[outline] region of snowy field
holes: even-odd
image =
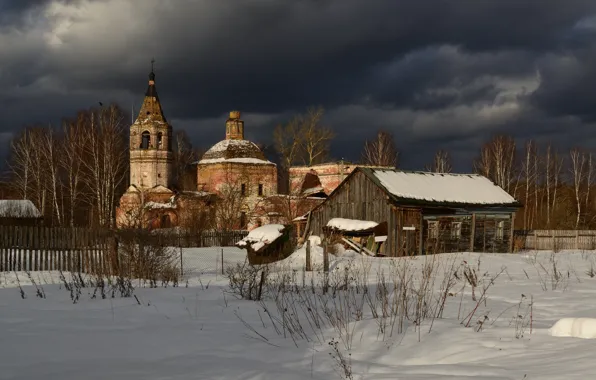
[[[221,249],[184,252],[183,257],[195,255],[196,265],[190,265],[180,286],[151,288],[133,279],[134,292],[127,297],[109,287],[103,299],[94,279],[82,276],[86,287],[65,288],[77,283],[68,273],[63,281],[56,272],[0,273],[0,379],[336,379],[586,379],[596,377],[595,343],[596,328],[592,319],[563,320],[550,330],[561,318],[596,318],[596,254],[589,252],[498,254],[453,254],[397,259],[365,259],[349,252],[331,261],[331,272],[326,280],[322,272],[303,274],[304,251],[299,251],[279,265],[269,267],[268,282],[261,287],[263,302],[240,299],[230,288],[228,279],[220,274]],[[226,248],[223,264],[231,268],[245,259],[242,251]],[[313,259],[316,270],[322,262],[320,250],[314,248]],[[210,256],[206,264],[201,264],[203,253]],[[235,273],[250,278],[250,271]]]

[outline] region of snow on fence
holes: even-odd
[[[528,231],[515,231],[515,246],[516,250],[551,250],[555,251],[564,250],[596,250],[596,230],[530,230]]]
[[[41,271],[52,270],[94,272],[109,272],[109,254],[113,235],[108,230],[76,228],[52,228],[37,226],[0,226],[0,271]]]

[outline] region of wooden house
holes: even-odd
[[[327,223],[334,218],[340,218],[387,223],[387,233],[383,251],[386,256],[397,256],[465,251],[494,252],[511,252],[513,241],[513,224],[516,211],[521,205],[506,192],[484,176],[473,174],[410,172],[391,169],[357,168],[333,191],[325,201],[311,211],[310,219],[310,234],[324,236]]]

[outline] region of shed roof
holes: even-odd
[[[416,203],[423,203],[457,205],[515,206],[519,206],[518,202],[504,190],[482,175],[472,174],[437,173],[423,172],[409,172],[392,169],[382,169],[360,168],[361,171],[377,184],[396,201],[408,201]]]

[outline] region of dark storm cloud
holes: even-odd
[[[272,127],[289,115],[317,103],[328,108],[326,122],[338,132],[333,156],[358,159],[362,139],[372,137],[376,128],[393,130],[407,157],[409,148],[416,163],[431,161],[417,156],[431,154],[438,147],[463,151],[460,141],[479,141],[499,131],[511,131],[515,136],[557,135],[564,127],[580,131],[596,114],[590,102],[596,97],[595,37],[592,20],[596,10],[595,1],[393,1],[389,0],[195,1],[112,0],[68,2],[6,1],[0,5],[0,81],[0,104],[10,111],[0,113],[1,133],[34,121],[53,120],[99,102],[117,101],[127,109],[141,101],[151,57],[156,57],[158,90],[168,117],[201,141],[221,138],[219,129],[226,111],[236,107],[255,117],[248,128],[251,138],[268,141]]]

